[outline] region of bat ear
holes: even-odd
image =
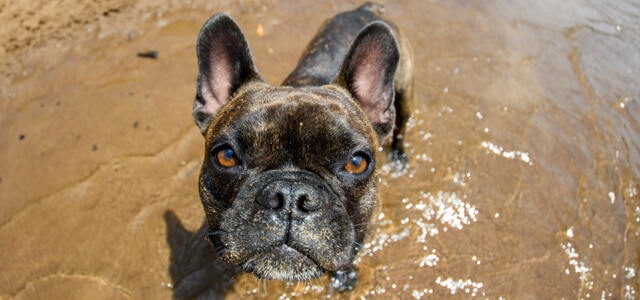
[[[355,39],[342,65],[338,76],[334,79],[334,83],[342,86],[349,90],[356,101],[372,123],[381,140],[384,139],[393,129],[395,117],[394,98],[394,79],[399,60],[399,48],[393,30],[383,22],[373,22],[362,30]]]
[[[203,26],[198,36],[196,51],[197,55],[199,72],[198,76],[197,91],[193,108],[193,116],[202,133],[206,131],[213,117],[220,108],[229,101],[235,92],[243,85],[252,81],[263,81],[255,66],[248,44],[239,27],[232,18],[224,14],[215,14]]]

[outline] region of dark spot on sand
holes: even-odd
[[[141,52],[136,55],[139,57],[146,58],[157,59],[159,56],[159,52],[157,51],[148,51],[146,52]]]

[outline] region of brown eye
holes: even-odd
[[[216,159],[219,165],[226,168],[230,168],[236,166],[237,163],[235,153],[232,149],[228,148],[226,148],[219,150],[216,154]]]
[[[356,175],[364,173],[367,170],[368,164],[367,160],[362,156],[358,155],[354,155],[349,162],[345,165],[344,169],[348,172],[352,174],[356,174]]]

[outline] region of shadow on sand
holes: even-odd
[[[232,288],[238,273],[238,269],[231,267],[217,257],[214,247],[204,238],[208,228],[205,222],[197,232],[191,232],[184,227],[176,215],[171,210],[164,213],[164,218],[167,228],[167,241],[171,249],[169,270],[173,283],[173,298],[178,299],[224,299],[225,293]]]

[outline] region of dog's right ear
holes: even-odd
[[[243,85],[251,81],[263,81],[255,66],[249,47],[240,29],[230,16],[223,14],[215,14],[204,25],[199,33],[196,48],[199,72],[197,86],[197,91],[193,108],[193,115],[196,123],[204,135],[213,117],[220,108],[229,101],[235,92]]]

